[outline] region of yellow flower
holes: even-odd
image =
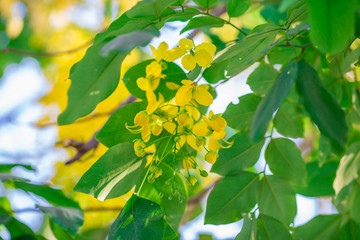
[[[193,119],[189,114],[188,112],[183,110],[184,111],[182,111],[178,114],[177,121],[180,127],[181,126],[185,126],[185,125],[190,128],[192,127],[193,123]]]
[[[205,156],[205,160],[211,164],[214,164],[216,162],[218,155],[219,154],[215,151],[210,150]]]
[[[152,113],[159,108],[160,105],[164,102],[164,98],[162,94],[159,94],[159,99],[157,100],[155,93],[151,91],[147,91],[146,93],[147,101],[148,99],[148,104],[146,109],[147,113],[151,114]]]
[[[215,44],[207,43],[203,43],[199,45],[194,48],[194,42],[188,39],[181,39],[179,42],[179,47],[174,48],[168,51],[167,52],[165,60],[169,61],[173,61],[183,56],[181,62],[183,66],[186,70],[193,70],[197,63],[201,67],[209,67],[210,63],[213,61],[213,57],[216,50]],[[187,54],[184,56],[182,55]]]
[[[145,126],[149,123],[150,117],[146,111],[142,111],[138,113],[137,113],[134,119],[134,124],[140,126]]]
[[[167,53],[168,48],[168,44],[164,42],[161,42],[158,48],[159,49],[157,49],[151,45],[150,46],[152,50],[153,55],[156,60],[157,62],[158,60],[158,62],[162,60]]]
[[[163,129],[162,122],[161,123],[160,119],[158,119],[152,123],[150,127],[151,133],[156,136],[160,135]]]
[[[146,78],[142,77],[138,78],[136,82],[139,88],[144,91],[154,91],[159,86],[160,80],[166,77],[166,75],[162,74],[162,69],[161,64],[155,61],[154,61],[150,63],[150,64],[146,66]]]
[[[212,96],[208,91],[209,86],[207,85],[196,85],[196,83],[189,80],[182,80],[182,82],[183,86],[179,88],[175,96],[175,100],[176,104],[180,106],[184,106],[190,102],[193,99],[197,102],[202,105],[207,106],[211,105],[213,101],[213,97]]]

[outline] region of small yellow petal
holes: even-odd
[[[205,160],[211,164],[214,164],[216,161],[218,156],[217,152],[211,150],[211,151],[208,152],[205,156]]]
[[[194,57],[195,60],[198,65],[205,68],[210,66],[210,64],[213,60],[213,58],[211,54],[207,51],[203,49],[200,50],[195,52]]]
[[[143,77],[141,77],[137,79],[136,82],[139,88],[144,91],[147,91],[152,89],[148,79]]]
[[[211,136],[211,139],[214,140],[219,140],[225,138],[226,134],[226,132],[224,131],[214,131]]]
[[[163,59],[165,54],[166,54],[168,47],[167,43],[163,42],[159,45],[158,49],[156,49],[152,46],[150,45],[154,57],[157,61],[161,61],[161,59]]]
[[[185,54],[186,54],[186,50],[184,49],[182,49],[178,47],[171,49],[167,51],[163,58],[165,58],[163,59],[169,62],[175,61],[177,59],[181,57]]]
[[[155,78],[157,79],[153,79],[151,82],[151,89],[152,91],[156,90],[159,85],[160,81],[160,78]]]
[[[158,103],[156,99],[156,95],[152,91],[148,91],[147,90],[146,95],[148,102],[148,104],[146,109],[147,113],[151,114],[152,113],[156,110],[159,104]]]
[[[227,125],[227,124],[226,120],[219,115],[215,115],[215,116],[211,118],[210,123],[211,128],[215,131],[218,131],[219,132],[224,130]]]
[[[216,51],[216,46],[214,44],[210,43],[203,43],[195,47],[194,51],[195,49],[195,53],[196,52],[200,50],[205,50],[209,52],[209,54],[213,56]]]
[[[185,39],[181,39],[179,42],[179,47],[182,49],[188,50],[189,51],[194,48],[194,46],[193,41],[192,41],[189,39],[183,38]]]
[[[210,138],[209,142],[208,143],[208,150],[216,151],[217,152],[220,148],[221,145],[220,144],[218,141],[219,140],[214,140]]]
[[[165,84],[167,88],[171,90],[175,90],[179,89],[180,86],[179,85],[172,82],[166,82]]]
[[[183,106],[190,102],[192,98],[192,87],[188,86],[183,86],[179,88],[175,96],[175,101],[178,106]]]
[[[182,84],[186,86],[191,86],[195,83],[193,81],[187,80],[185,79],[181,81]]]
[[[194,98],[198,103],[202,105],[207,106],[211,105],[213,102],[213,98],[211,94],[207,91],[205,87],[201,87],[207,85],[199,85],[201,86],[197,86],[194,92]]]
[[[148,125],[150,118],[146,111],[142,111],[138,113],[137,113],[134,119],[134,124],[139,126],[143,126],[141,127]]]
[[[193,70],[196,66],[196,61],[195,57],[190,54],[188,54],[184,56],[181,61],[182,66],[187,70]]]
[[[161,64],[157,63],[159,62],[154,61],[152,62],[148,65],[146,67],[146,75],[149,76],[157,77],[161,75],[162,69]]]
[[[201,147],[202,146],[197,146],[196,142],[196,138],[192,135],[186,135],[186,141],[190,147],[191,147],[195,150],[199,152],[202,150]]]
[[[175,134],[176,124],[172,122],[165,122],[163,125],[164,129],[170,133],[171,134]]]
[[[144,126],[142,129],[141,135],[143,140],[145,141],[143,142],[148,142],[150,138],[151,133],[150,131],[150,127],[148,126]]]
[[[199,122],[194,125],[192,130],[194,134],[198,136],[202,136],[206,137],[207,136],[211,133],[206,122],[202,121]]]

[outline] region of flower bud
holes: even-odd
[[[204,146],[206,143],[206,138],[202,136],[196,136],[196,145],[199,147]]]
[[[137,113],[134,119],[134,124],[140,126],[146,126],[149,122],[150,118],[146,111],[142,111],[138,113]]]
[[[190,176],[188,179],[189,183],[193,186],[196,184],[197,180],[197,178],[193,176]]]
[[[181,111],[178,116],[177,119],[178,122],[180,126],[184,126],[190,118],[190,115],[185,111]]]
[[[196,169],[195,160],[193,157],[186,157],[183,161],[183,166],[185,170],[188,170],[194,168],[194,165]]]
[[[214,164],[216,162],[218,155],[218,153],[214,151],[212,151],[212,150],[208,152],[205,156],[205,160],[211,164]]]
[[[202,171],[201,169],[200,174],[202,177],[207,177],[208,175],[207,171],[203,170]]]
[[[138,146],[135,148],[135,152],[136,156],[140,157],[144,157],[146,153],[143,147],[139,146]]]
[[[154,122],[152,123],[150,128],[153,135],[157,136],[160,135],[163,129],[162,123],[159,121]]]
[[[162,169],[157,169],[155,172],[155,178],[157,178],[161,176],[162,174]]]
[[[137,139],[135,140],[134,141],[134,149],[135,149],[139,146],[141,146],[143,148],[147,147],[146,146],[145,142],[141,139]]]

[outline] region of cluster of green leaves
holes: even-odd
[[[43,205],[36,205],[36,209],[32,210],[38,210],[44,213],[51,231],[57,239],[74,239],[74,237],[83,223],[84,219],[84,215],[78,203],[72,199],[64,195],[61,190],[55,189],[45,185],[32,184],[26,179],[18,177],[10,173],[14,167],[21,167],[33,172],[34,170],[30,165],[14,164],[0,164],[0,179],[4,184],[5,188],[21,190],[27,193],[32,198],[39,199],[39,197],[45,200],[49,204]],[[13,210],[11,203],[7,197],[0,197],[0,221],[10,233],[11,239],[45,239],[44,237],[33,232],[33,230],[26,225],[15,218],[14,215],[18,211],[22,212],[22,209]]]
[[[255,63],[260,62],[247,81],[253,93],[240,97],[238,105],[230,104],[223,115],[229,126],[237,132],[230,140],[234,140],[234,145],[229,149],[220,150],[218,159],[210,171],[223,176],[208,196],[205,214],[205,224],[226,224],[244,219],[243,229],[235,239],[359,239],[360,209],[356,203],[360,197],[359,173],[359,93],[356,76],[350,77],[344,74],[354,70],[354,64],[360,56],[360,49],[355,43],[358,32],[358,4],[355,0],[283,1],[279,4],[265,1],[261,14],[269,22],[257,26],[250,31],[238,28],[230,22],[212,14],[209,8],[225,7],[230,18],[240,16],[257,3],[240,0],[219,1],[215,0],[194,0],[189,6],[180,0],[155,0],[140,2],[113,22],[105,32],[98,34],[83,59],[72,67],[69,78],[72,82],[68,95],[68,106],[58,119],[59,124],[70,124],[92,112],[98,103],[107,98],[115,89],[119,81],[121,63],[129,52],[136,46],[147,46],[166,22],[177,21],[188,22],[181,32],[199,28],[204,29],[219,50],[211,67],[205,70],[198,68],[186,75],[184,71],[174,63],[167,63],[166,81],[178,83],[187,76],[193,80],[202,77],[211,84],[228,81]],[[131,94],[143,100],[123,107],[114,112],[97,136],[98,140],[110,149],[82,176],[75,189],[102,200],[121,196],[135,187],[135,193],[112,226],[109,235],[109,239],[175,239],[179,237],[177,232],[186,208],[188,191],[183,179],[170,163],[178,157],[162,144],[161,137],[149,141],[158,141],[158,150],[164,155],[164,159],[159,166],[163,173],[153,185],[146,180],[150,170],[146,165],[146,159],[139,158],[134,153],[132,141],[136,136],[127,132],[124,124],[133,122],[135,114],[146,107],[145,94],[136,87],[136,79],[144,74],[147,62],[141,62],[125,74],[124,81]],[[313,197],[331,196],[339,213],[332,215],[320,215],[301,226],[295,228],[293,224],[297,209],[295,194]],[[233,44],[227,45],[207,29],[225,25],[226,23],[239,31],[239,39],[235,39]],[[309,129],[311,120],[319,131],[312,133],[316,139],[310,155],[305,157],[292,139],[303,138],[309,142],[304,130]],[[253,168],[265,148],[265,161],[272,174]],[[175,93],[161,85],[157,91],[170,100]],[[41,208],[52,217],[57,211]],[[272,137],[275,131],[282,137]]]

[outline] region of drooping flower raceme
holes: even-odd
[[[178,47],[168,50],[168,46],[165,42],[161,43],[157,49],[152,47],[153,54],[155,58],[146,68],[146,75],[138,78],[136,82],[139,88],[146,93],[147,107],[135,115],[133,126],[126,126],[132,134],[140,134],[142,137],[134,141],[134,146],[135,154],[140,157],[148,156],[148,164],[150,164],[148,179],[150,183],[154,182],[162,173],[157,167],[169,154],[172,154],[174,163],[173,170],[176,172],[175,161],[181,160],[183,168],[188,174],[187,180],[192,186],[197,182],[196,178],[189,173],[199,169],[200,176],[205,177],[208,175],[206,171],[201,169],[198,163],[198,158],[193,155],[192,151],[201,152],[206,151],[203,160],[214,165],[218,156],[219,149],[225,145],[229,146],[232,145],[224,140],[226,136],[225,128],[227,124],[224,118],[219,114],[214,114],[211,110],[208,116],[201,113],[199,106],[210,106],[213,102],[213,97],[210,92],[210,85],[199,85],[195,82],[187,79],[182,80],[180,84],[168,82],[164,85],[171,90],[176,91],[175,97],[169,101],[165,101],[164,96],[158,92],[154,92],[166,77],[163,73],[163,66],[167,64],[161,60],[173,61],[183,56],[182,63],[185,69],[190,70],[195,68],[196,64],[202,67],[208,67],[213,59],[213,55],[216,49],[214,45],[207,43],[201,44],[195,47],[192,41],[188,39],[181,39]],[[153,150],[148,150],[150,146]]]

